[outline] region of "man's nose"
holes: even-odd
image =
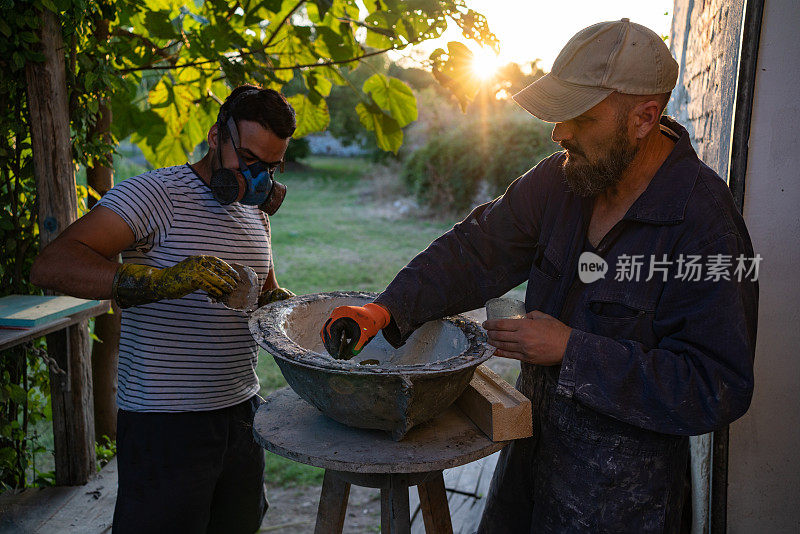
[[[559,143],[565,140],[569,140],[573,137],[571,132],[564,122],[559,122],[554,125],[552,133],[551,138],[554,142]]]

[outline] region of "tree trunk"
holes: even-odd
[[[101,315],[96,318],[94,332],[100,342],[93,344],[91,357],[94,400],[95,433],[97,437],[106,436],[111,439],[116,439],[116,410],[117,374],[121,312],[115,305],[112,313]],[[113,168],[96,163],[87,169],[87,185],[93,189],[102,197],[113,185]],[[100,135],[108,141],[112,117],[111,109],[107,102],[100,102],[100,114],[90,136]],[[90,195],[88,202],[90,208],[97,202]],[[102,21],[101,28],[105,28],[107,33],[107,21]]]
[[[40,50],[46,58],[42,63],[29,62],[26,66],[27,91],[34,167],[37,188],[38,218],[41,246],[45,246],[77,218],[77,203],[73,162],[70,147],[70,135],[65,66],[61,29],[55,14],[45,8],[41,13]],[[88,354],[89,340],[87,322],[82,322],[64,331],[47,336],[49,353],[68,374],[67,380],[59,380],[58,375],[51,372],[51,391],[54,425],[56,485],[77,485],[86,483],[96,469],[95,442],[93,420],[92,387]]]

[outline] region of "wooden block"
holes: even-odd
[[[0,299],[0,326],[31,328],[75,313],[98,305],[101,301],[87,300],[65,296],[10,295]]]
[[[493,371],[484,365],[480,365],[476,370],[467,388],[456,401],[456,405],[494,442],[504,441],[528,437],[532,436],[532,409],[530,400],[509,384]]]

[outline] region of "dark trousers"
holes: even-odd
[[[552,377],[524,366],[517,388],[532,399],[534,410],[534,437],[513,442],[502,451],[492,480],[478,534],[587,533],[675,533],[679,531],[688,453],[688,438],[650,432],[600,414],[556,393]]]
[[[253,417],[261,401],[257,395],[249,400],[232,407],[212,411],[172,413],[147,413],[118,410],[117,449],[119,487],[113,522],[113,533],[252,533],[258,530],[268,505],[264,485],[264,451],[253,439]]]

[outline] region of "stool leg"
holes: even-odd
[[[350,484],[342,480],[328,470],[325,470],[315,529],[315,534],[341,534],[343,529],[350,489]]]
[[[419,495],[421,509],[426,533],[429,534],[453,534],[451,518],[445,488],[442,471],[438,471],[427,480],[417,486]]]
[[[381,530],[382,534],[410,534],[409,486],[407,477],[403,475],[398,475],[392,474],[388,476],[388,486],[381,488]]]

